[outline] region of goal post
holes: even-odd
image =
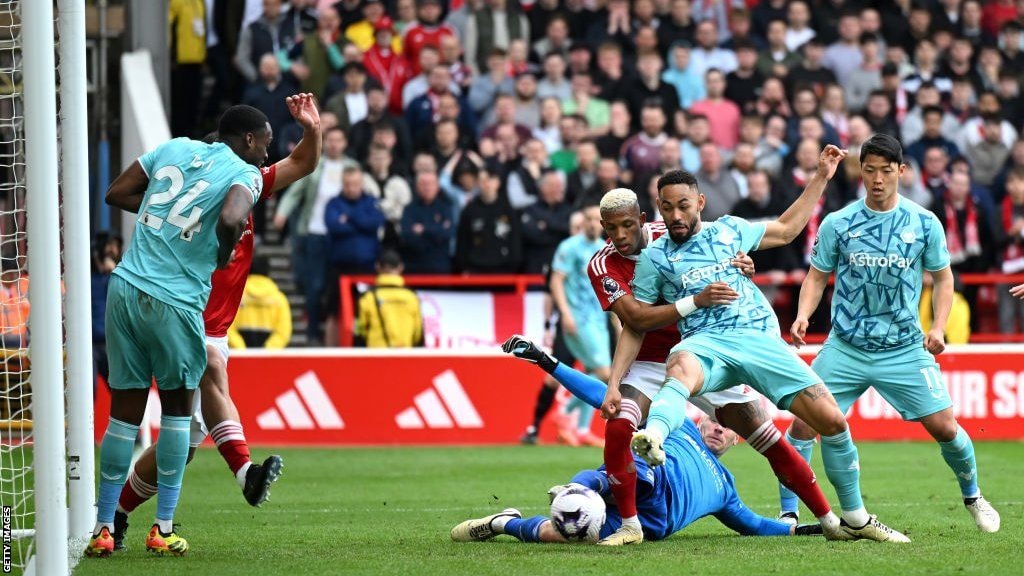
[[[95,522],[95,498],[93,396],[94,375],[92,349],[90,256],[90,207],[88,158],[85,8],[83,0],[58,0],[58,42],[60,86],[61,160],[64,277],[67,288],[65,292],[67,387],[67,464],[69,527],[72,546],[83,548]]]
[[[61,291],[57,124],[53,5],[50,0],[21,2],[22,71],[24,80],[25,148],[26,214],[30,314],[29,319],[30,340],[29,344],[32,420],[32,461],[34,482],[35,536],[34,572],[43,575],[68,574],[68,526],[64,423],[63,348]]]

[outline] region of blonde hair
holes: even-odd
[[[633,207],[638,207],[637,195],[633,191],[626,188],[616,188],[606,193],[601,199],[599,207],[602,212],[617,212],[629,209]]]

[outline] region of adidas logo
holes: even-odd
[[[400,429],[420,429],[483,428],[483,421],[454,373],[449,369],[432,379],[433,386],[415,396],[414,405],[398,413],[394,420]]]
[[[259,414],[256,419],[257,425],[263,430],[281,430],[287,428],[301,430],[321,429],[326,430],[339,430],[345,428],[344,422],[314,372],[309,371],[295,379],[295,388],[278,396],[276,400],[276,408],[271,408]]]

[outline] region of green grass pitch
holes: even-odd
[[[1024,536],[1024,501],[1018,483],[1024,475],[1024,443],[978,443],[976,447],[983,490],[1002,515],[1002,531],[995,535],[979,533],[960,501],[957,485],[934,443],[860,443],[862,482],[867,509],[914,539],[910,545],[828,542],[819,538],[745,538],[734,535],[710,517],[665,541],[618,549],[600,549],[594,546],[524,544],[504,536],[488,543],[451,543],[448,530],[457,522],[515,505],[526,515],[544,514],[548,486],[566,482],[577,470],[600,464],[600,450],[549,446],[284,450],[285,471],[262,510],[247,507],[217,453],[204,448],[189,468],[177,517],[180,533],[190,540],[191,550],[185,558],[157,558],[145,553],[143,541],[155,511],[152,501],[132,514],[127,551],[105,560],[83,559],[74,574],[216,575],[397,574],[409,575],[610,574],[872,574],[1015,574]],[[747,446],[738,446],[724,457],[745,502],[760,514],[772,516],[777,512],[777,487],[767,463]],[[837,502],[816,457],[815,470],[833,504]],[[254,449],[256,458],[268,454],[266,449]]]

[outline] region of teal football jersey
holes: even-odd
[[[669,302],[700,293],[708,284],[725,281],[740,297],[731,304],[698,309],[679,321],[678,326],[682,338],[701,332],[727,333],[738,330],[750,330],[779,333],[779,325],[775,313],[758,287],[730,263],[739,251],[749,252],[757,248],[765,232],[765,223],[751,223],[735,216],[723,216],[715,221],[702,223],[702,229],[682,244],[676,244],[666,233],[643,250],[634,273],[633,290],[636,299],[653,305],[661,298]]]
[[[902,196],[894,209],[886,212],[876,212],[867,207],[862,199],[828,215],[821,223],[811,257],[811,265],[824,272],[835,272],[835,288],[832,303],[832,334],[854,346],[867,351],[884,350],[919,343],[923,340],[918,308],[921,294],[923,270],[936,271],[950,266],[950,258],[942,225],[934,214]]]
[[[605,314],[592,288],[587,269],[593,255],[605,246],[605,242],[600,238],[591,241],[581,232],[564,240],[558,246],[552,262],[552,270],[565,274],[565,293],[576,322],[583,323]]]
[[[254,204],[261,194],[262,178],[258,168],[245,162],[222,143],[209,144],[184,138],[177,138],[161,145],[137,160],[150,179],[131,240],[120,263],[114,272],[142,291],[167,304],[201,312],[205,307],[211,287],[211,274],[215,270],[218,245],[216,227],[227,192],[234,185],[240,185],[249,190]]]

